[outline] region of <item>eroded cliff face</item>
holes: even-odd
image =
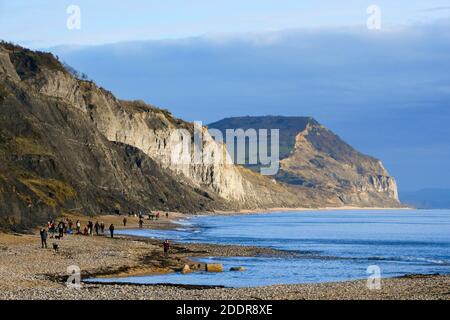
[[[204,187],[209,188],[227,200],[241,201],[245,199],[245,195],[241,176],[236,167],[231,164],[230,160],[226,161],[227,153],[223,146],[215,142],[204,127],[198,128],[202,136],[201,154],[197,158],[191,143],[186,146],[191,149],[187,154],[181,146],[185,146],[182,139],[193,138],[194,125],[172,117],[170,113],[145,104],[138,101],[131,102],[118,100],[109,92],[97,87],[94,83],[75,79],[70,74],[58,71],[54,72],[45,70],[36,77],[27,80],[43,94],[52,97],[61,99],[83,112],[109,141],[119,142],[136,147],[156,161],[164,168],[172,171],[197,187]],[[176,130],[185,130],[186,136],[179,135]]]
[[[146,106],[138,103],[120,103],[111,105],[106,109],[95,101],[90,101],[91,110],[89,114],[100,130],[110,141],[118,141],[135,146],[160,163],[163,167],[183,176],[191,183],[199,187],[208,187],[226,199],[231,200],[242,200],[244,196],[241,175],[232,164],[220,161],[219,155],[225,155],[223,146],[215,143],[205,128],[197,128],[202,137],[201,146],[198,157],[194,151],[193,137],[194,125],[177,120],[158,110],[150,109]]]
[[[380,161],[357,151],[315,120],[309,117],[298,117],[265,116],[261,117],[245,117],[229,118],[209,125],[209,127],[221,130],[240,128],[244,130],[253,129],[280,129],[280,170],[274,179],[288,190],[288,194],[295,194],[302,206],[361,206],[374,207],[399,206],[397,188],[395,180],[385,169]],[[250,169],[259,170],[259,165],[247,165]]]
[[[101,113],[112,120],[109,125],[99,122],[105,126],[101,131],[89,112],[93,109],[88,93],[97,99],[109,97],[109,103],[121,103],[105,91],[90,83],[74,79],[52,60],[41,65],[35,53],[15,47],[5,49],[0,47],[0,227],[27,228],[44,222],[62,212],[74,212],[88,214],[144,212],[151,210],[169,210],[189,213],[239,208],[234,203],[230,203],[213,191],[208,192],[206,188],[199,188],[186,178],[172,173],[139,148],[116,139],[108,140],[103,131],[120,122],[113,113]],[[150,117],[145,121],[152,121],[162,128],[166,126],[165,122],[170,116],[162,116],[163,112],[146,106],[144,114],[153,110],[155,117]],[[140,114],[136,106],[126,105],[122,108],[131,108],[133,114]],[[131,116],[128,109],[119,114]],[[25,56],[18,60],[16,54]],[[102,104],[106,109],[110,105]]]
[[[206,128],[173,117],[169,112],[138,101],[123,101],[91,82],[75,78],[51,54],[32,51],[4,43],[0,45],[0,176],[1,220],[5,216],[11,221],[30,221],[33,215],[41,218],[72,210],[91,214],[161,209],[188,212],[286,207],[311,207],[353,205],[376,206],[399,206],[395,181],[377,160],[358,153],[311,118],[291,118],[283,135],[284,158],[281,163],[281,170],[278,176],[266,177],[243,167],[233,165],[224,145],[214,141]],[[193,140],[195,133],[202,137],[197,145]],[[299,120],[301,124],[297,131],[295,125]],[[296,133],[295,141],[288,140]],[[256,119],[247,123],[261,123]]]
[[[332,190],[344,205],[356,204],[366,206],[375,206],[379,204],[398,205],[398,193],[395,179],[390,176],[379,160],[359,153],[329,130],[320,124],[308,124],[296,137],[295,145],[289,156],[281,161],[281,171],[280,176],[285,175],[298,178],[298,184],[326,190]]]

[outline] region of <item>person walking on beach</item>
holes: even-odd
[[[169,240],[166,239],[163,244],[164,255],[167,259],[169,253],[170,247],[170,245]]]
[[[94,227],[95,229],[95,230],[97,237],[99,234],[100,225],[97,220]]]
[[[50,234],[50,238],[53,238],[56,231],[55,223],[52,219],[49,223],[48,231]]]
[[[64,222],[60,221],[58,225],[59,237],[59,238],[63,238],[64,232]]]
[[[63,231],[65,235],[67,233],[68,223],[67,219],[65,217],[63,220]]]
[[[80,220],[77,220],[76,225],[77,234],[80,234],[81,232],[81,224]]]
[[[41,242],[42,248],[47,248],[47,240],[48,234],[46,229],[44,228],[43,227],[40,231]]]
[[[127,219],[125,216],[123,219],[123,225],[125,228],[127,223]]]
[[[139,228],[143,229],[141,228],[143,228],[143,224],[144,222],[142,218],[140,218],[139,221]]]
[[[92,221],[88,221],[88,232],[91,237],[93,234],[93,223]]]
[[[112,223],[109,228],[111,238],[115,237],[114,236],[114,226]]]
[[[101,233],[104,234],[105,226],[104,222],[102,221],[100,224]]]

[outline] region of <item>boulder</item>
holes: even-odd
[[[223,271],[223,267],[222,264],[218,263],[219,264],[206,264],[205,267],[205,271],[210,272],[221,272]]]
[[[245,267],[240,266],[238,267],[232,267],[231,266],[230,271],[237,271],[241,272],[246,270]]]
[[[191,272],[191,270],[189,266],[189,265],[186,264],[182,269],[181,272],[182,274],[186,274]]]

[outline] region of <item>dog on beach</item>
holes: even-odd
[[[58,244],[54,243],[53,244],[53,249],[55,252],[56,254],[58,251]]]

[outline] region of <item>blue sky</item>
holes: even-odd
[[[407,1],[403,0],[375,1],[236,0],[136,1],[0,1],[0,39],[12,41],[31,48],[48,48],[65,61],[120,97],[126,99],[139,99],[168,109],[178,116],[188,120],[200,120],[207,123],[229,116],[278,114],[297,116],[313,116],[362,152],[378,157],[398,180],[400,189],[408,191],[424,188],[450,188],[450,72],[450,0]],[[377,4],[381,8],[382,30],[366,30],[367,6]],[[81,12],[81,30],[68,30],[66,8],[72,4],[80,5]]]
[[[426,0],[418,1],[396,0],[348,0],[344,1],[332,0],[198,0],[130,0],[126,1],[102,0],[56,0],[0,0],[0,38],[12,41],[34,48],[68,44],[99,44],[123,41],[176,38],[213,34],[252,32],[262,32],[295,28],[323,28],[365,25],[367,17],[366,9],[371,3],[381,7],[384,28],[428,21],[448,17],[450,10],[450,0]],[[73,4],[80,6],[82,22],[80,30],[70,30],[66,29],[67,7]]]

